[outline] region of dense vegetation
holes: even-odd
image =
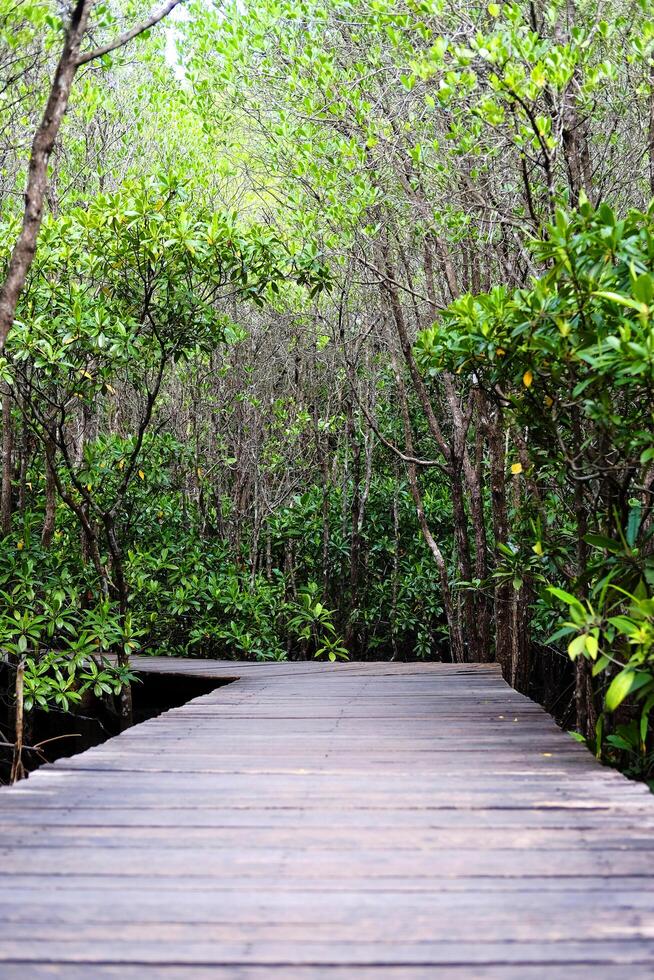
[[[2,259],[6,279],[0,305],[3,364],[0,644],[24,687],[25,709],[73,710],[91,692],[129,722],[130,653],[249,658],[415,658],[499,662],[509,683],[541,700],[603,756],[635,774],[650,776],[654,754],[648,719],[654,703],[654,328],[654,20],[647,0],[604,5],[590,0],[447,5],[443,0],[306,0],[237,4],[190,3],[124,45],[139,5],[79,2],[61,21],[61,7],[47,0],[2,4],[0,18]],[[45,150],[43,107],[62,96],[62,77],[68,86],[58,128]],[[49,170],[38,215],[36,156]],[[68,79],[64,58],[76,46]]]

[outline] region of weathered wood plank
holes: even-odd
[[[31,961],[27,963],[3,963],[2,975],[5,980],[25,980],[29,968],[29,977],[39,980],[49,977],[65,977],[69,980],[93,980],[93,978],[118,977],[122,980],[140,980],[151,977],[166,980],[270,980],[271,976],[285,980],[352,980],[352,968],[327,966],[293,967],[287,964],[277,970],[268,966],[176,966],[136,964],[44,964]],[[372,968],[358,967],[355,980],[552,980],[552,965],[506,964],[492,967],[456,965],[445,967],[425,967],[396,966],[384,964]],[[593,964],[564,964],[565,980],[589,980],[597,976],[597,966]],[[625,980],[624,966],[603,964],[601,974],[604,980]],[[651,966],[629,964],[629,980],[643,980],[652,976]]]
[[[195,942],[165,941],[169,924],[164,924],[150,939],[130,940],[133,951],[133,962],[148,964],[173,963],[183,965],[195,963],[243,966],[252,963],[279,968],[290,966],[347,966],[351,968],[389,965],[426,966],[470,965],[535,964],[546,962],[559,969],[570,964],[595,964],[600,970],[604,963],[622,964],[625,969],[635,963],[654,965],[654,947],[650,941],[633,940],[580,942],[484,942],[478,943],[446,942],[408,943],[404,942],[382,943],[363,940],[352,943],[311,941],[277,942],[201,941]],[[107,942],[99,943],[76,938],[69,942],[58,940],[32,941],[30,950],[20,941],[4,941],[0,947],[0,960],[37,962],[49,959],[69,963],[123,963],[125,959],[119,935]]]
[[[535,704],[505,686],[496,667],[400,664],[235,664],[155,658],[138,660],[141,670],[241,679],[153,719],[90,751],[38,771],[25,784],[0,794],[0,976],[136,976],[240,978],[423,980],[427,977],[550,978],[649,976],[654,973],[654,802],[647,789],[601,767]]]

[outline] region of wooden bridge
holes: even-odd
[[[132,729],[94,749],[40,770],[22,785],[0,791],[0,977],[213,978],[217,980],[431,980],[435,978],[634,978],[654,976],[654,802],[647,789],[596,763],[588,752],[560,730],[538,706],[508,688],[493,666],[462,667],[426,664],[246,664],[142,659],[138,669],[240,679]]]

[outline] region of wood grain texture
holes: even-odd
[[[232,678],[234,682],[134,728],[96,748],[37,771],[26,783],[0,793],[0,977],[133,977],[307,980],[424,980],[435,977],[520,980],[641,977],[654,976],[654,800],[646,788],[602,767],[534,704],[508,687],[495,667],[403,664],[245,664],[139,658],[138,670]]]

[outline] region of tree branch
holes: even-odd
[[[185,0],[168,0],[163,5],[155,10],[148,19],[125,32],[106,44],[79,55],[76,61],[76,66],[79,67],[122,47],[138,36],[157,24],[169,14],[176,7]]]

